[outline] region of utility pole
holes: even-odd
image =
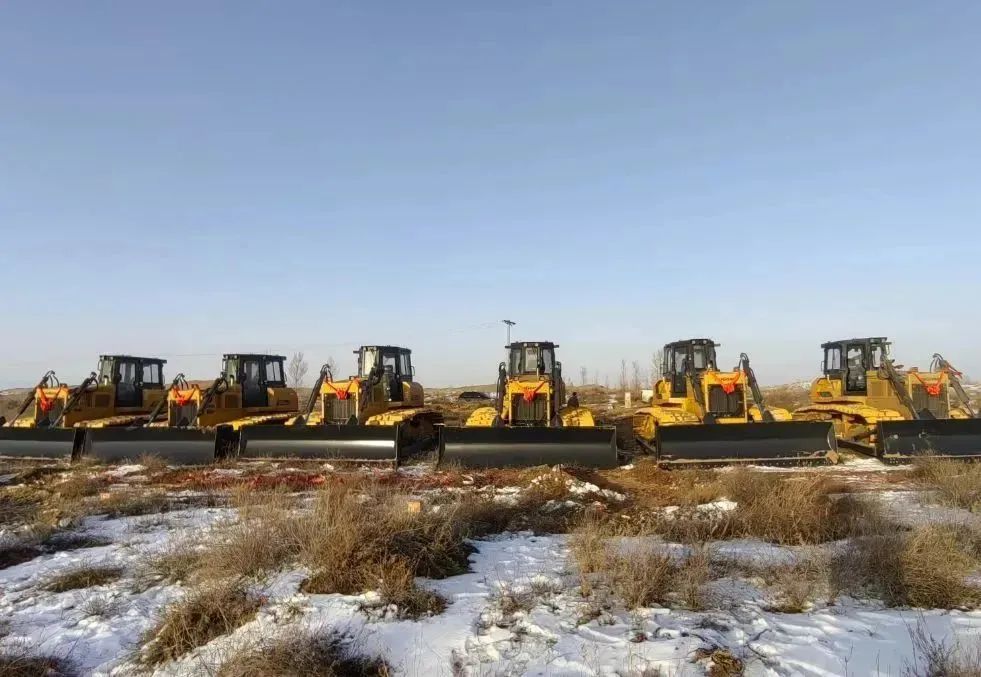
[[[506,319],[501,321],[503,323],[507,326],[507,345],[510,346],[511,340],[511,327],[517,323]]]

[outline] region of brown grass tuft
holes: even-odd
[[[965,550],[963,541],[957,530],[941,526],[931,525],[918,528],[909,533],[882,533],[853,539],[832,561],[832,582],[840,589],[856,594],[872,594],[882,598],[889,605],[948,609],[972,605],[981,600],[981,590],[966,584],[965,579],[977,565],[977,560]]]
[[[118,580],[123,575],[123,569],[119,567],[98,566],[76,568],[70,571],[55,575],[44,584],[43,588],[50,592],[58,593],[108,584]]]
[[[285,637],[269,641],[263,646],[238,654],[225,663],[218,672],[218,677],[290,677],[300,675],[307,677],[388,677],[391,673],[387,664],[380,658],[360,655],[351,648],[340,635],[333,633],[319,634],[305,634]]]
[[[260,600],[250,595],[241,585],[232,583],[216,583],[194,589],[183,599],[167,607],[163,612],[156,625],[144,637],[145,644],[139,654],[140,662],[152,666],[178,658],[194,648],[201,646],[222,635],[228,634],[253,618],[260,605]]]
[[[170,544],[165,550],[148,556],[141,562],[138,573],[138,578],[147,583],[154,583],[160,581],[171,583],[176,583],[189,580],[194,573],[200,568],[203,554],[194,542],[187,540],[181,540]]]
[[[903,677],[981,677],[981,645],[975,642],[965,646],[958,643],[934,638],[920,621],[915,628],[909,631],[916,661],[914,665],[908,665],[903,672]]]
[[[0,653],[0,677],[73,677],[80,674],[72,662],[66,659],[53,656],[40,656],[31,654],[26,651],[12,651],[8,649],[4,653]]]
[[[976,512],[981,511],[981,463],[968,463],[953,460],[927,457],[920,457],[914,460],[912,476],[922,483],[937,489],[939,501],[944,504]]]
[[[657,548],[648,545],[632,548],[623,552],[611,552],[609,558],[609,583],[612,591],[630,609],[666,603],[678,567],[671,556]]]
[[[136,463],[144,467],[148,475],[157,475],[167,471],[169,467],[168,463],[160,455],[149,453],[144,453],[139,456]]]

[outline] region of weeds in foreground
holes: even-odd
[[[957,642],[949,642],[942,639],[939,640],[931,636],[922,622],[909,630],[915,658],[913,665],[907,665],[903,673],[903,677],[981,677],[981,644],[974,643],[964,646]]]
[[[0,677],[73,677],[80,674],[76,667],[70,660],[53,656],[43,656],[32,654],[26,651],[12,651],[8,648],[4,653],[0,653]]]
[[[389,666],[381,658],[362,655],[353,649],[350,642],[337,633],[320,633],[286,637],[274,639],[261,646],[241,651],[223,664],[217,673],[219,677],[291,677],[297,675],[308,677],[387,677],[391,674]]]
[[[77,568],[54,576],[45,583],[43,588],[49,592],[60,593],[77,589],[81,589],[104,585],[114,582],[122,577],[123,569],[119,567],[103,566],[91,566]]]
[[[870,535],[853,539],[831,560],[831,579],[837,588],[857,595],[872,594],[892,606],[906,606],[949,609],[973,605],[981,601],[981,590],[968,584],[966,578],[978,564],[977,559],[965,549],[963,537],[956,528],[933,525],[918,528],[908,533],[895,532]]]
[[[221,582],[207,584],[191,590],[185,598],[167,607],[163,612],[155,625],[144,637],[144,644],[137,657],[139,662],[151,666],[175,659],[195,648],[201,646],[222,635],[228,634],[253,618],[260,605],[260,600],[249,594],[241,584]]]
[[[912,476],[920,482],[936,489],[938,500],[943,504],[976,512],[981,511],[981,463],[969,463],[941,458],[921,457],[914,460]]]

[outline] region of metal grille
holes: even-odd
[[[197,401],[191,401],[181,406],[172,406],[168,407],[168,426],[184,426],[193,425],[198,413]]]
[[[927,410],[937,418],[948,418],[949,414],[947,385],[941,385],[940,393],[936,396],[931,396],[923,385],[914,382],[912,389],[912,399],[916,412],[921,412]]]
[[[537,396],[530,402],[526,402],[523,396],[515,396],[512,401],[512,424],[521,425],[547,425],[548,423],[546,416],[547,404],[546,398],[541,396]]]
[[[722,387],[718,385],[709,386],[708,411],[718,417],[745,417],[745,412],[743,406],[743,390],[741,386],[736,386],[732,393],[726,394]]]
[[[325,420],[330,422],[343,424],[348,422],[352,416],[357,417],[357,400],[354,396],[344,400],[334,397],[330,397],[326,399]]]

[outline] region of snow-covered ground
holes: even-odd
[[[284,571],[257,587],[266,602],[254,621],[155,670],[158,675],[209,675],[231,652],[277,635],[292,636],[302,629],[339,631],[352,638],[362,652],[384,656],[397,674],[425,677],[465,675],[656,675],[706,675],[712,650],[724,649],[744,662],[747,675],[896,675],[919,660],[910,637],[919,628],[938,639],[967,646],[981,642],[981,612],[894,609],[846,598],[793,614],[770,611],[772,595],[748,579],[724,578],[710,583],[717,608],[703,612],[654,607],[630,613],[617,606],[599,611],[579,593],[579,579],[566,536],[510,533],[474,542],[470,573],[441,580],[419,580],[420,584],[441,593],[450,603],[442,614],[419,620],[398,620],[381,610],[368,614],[363,610],[377,599],[377,595],[308,595],[298,591],[307,571]],[[86,517],[80,532],[110,540],[110,545],[47,554],[0,571],[1,648],[28,647],[32,652],[70,658],[84,675],[129,675],[136,670],[130,659],[160,610],[185,592],[180,584],[147,584],[139,574],[141,561],[149,554],[237,518],[234,509],[194,508],[157,515],[111,519]],[[753,564],[792,563],[805,550],[743,539],[710,544],[714,558]],[[879,494],[889,510],[910,524],[939,520],[977,522],[977,514],[922,505],[912,492],[896,491]],[[107,585],[59,593],[42,589],[51,576],[85,565],[122,566],[124,577]],[[498,603],[503,595],[525,593],[533,600],[531,609],[504,616]],[[721,499],[705,506],[704,510],[731,510],[735,504]],[[579,482],[572,493],[603,494],[598,487]],[[138,473],[138,468],[124,467],[112,471],[120,478]]]

